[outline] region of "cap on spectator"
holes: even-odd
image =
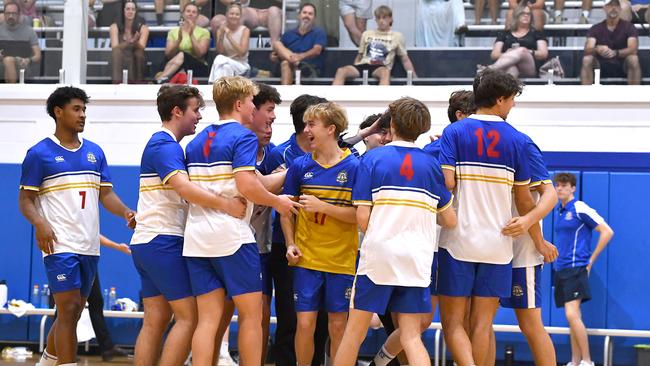
[[[615,5],[619,5],[620,7],[620,1],[618,0],[604,0],[604,5],[614,4]]]

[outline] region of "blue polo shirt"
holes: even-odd
[[[575,199],[568,202],[565,207],[558,205],[558,218],[555,224],[555,245],[557,246],[559,253],[558,259],[555,263],[555,269],[558,270],[569,268],[587,266],[592,253],[591,246],[592,231],[600,224],[605,222],[603,218],[592,208],[585,203]]]
[[[327,36],[324,30],[319,27],[313,27],[310,31],[303,35],[299,33],[298,28],[288,30],[282,35],[281,40],[282,44],[294,53],[301,53],[309,51],[316,45],[322,45],[323,51],[318,56],[308,59],[303,60],[303,62],[311,64],[317,69],[320,74],[323,70],[324,58],[324,51],[327,45]]]

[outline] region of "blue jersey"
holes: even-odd
[[[441,140],[440,162],[443,168],[455,172],[456,182],[455,192],[458,216],[458,225],[452,229],[443,229],[440,240],[440,246],[446,249],[454,259],[478,263],[507,264],[513,257],[512,238],[501,235],[502,226],[511,219],[512,193],[513,185],[528,185],[530,181],[526,143],[523,135],[498,116],[490,115],[473,115],[465,119],[449,125],[444,129]]]
[[[186,203],[168,183],[170,178],[177,174],[187,174],[185,164],[185,156],[182,148],[171,131],[164,129],[154,133],[146,145],[141,159],[140,172],[140,183],[135,232],[131,240],[131,245],[148,243],[158,235],[166,235],[183,236],[188,207]]]
[[[295,243],[301,250],[302,257],[296,266],[324,272],[354,275],[355,271],[356,256],[358,249],[358,233],[356,223],[347,223],[319,212],[313,213],[300,209],[294,225]],[[301,195],[312,195],[325,202],[333,205],[352,207],[352,189],[356,176],[359,161],[348,149],[344,149],[344,155],[340,161],[331,166],[323,166],[315,160],[311,154],[306,154],[296,159],[287,172],[283,193],[297,197]]]
[[[431,142],[423,147],[423,151],[427,152],[438,160],[439,160],[440,156],[441,146],[441,139],[438,139]]]
[[[272,208],[267,206],[254,205],[253,212],[251,218],[251,227],[253,228],[255,237],[259,252],[261,254],[269,253],[271,248],[270,249],[272,234]],[[270,169],[270,158],[271,152],[275,146],[274,144],[270,143],[263,147],[263,155],[261,159],[256,162],[256,169],[263,175],[267,175],[272,173],[273,169]]]
[[[446,189],[443,176],[438,161],[412,143],[398,141],[376,148],[363,155],[352,194],[355,206],[371,205],[372,209],[369,224],[361,246],[361,253],[357,275],[367,275],[375,284],[417,287],[429,287],[431,268],[434,254],[437,249],[436,214],[451,206],[452,198],[451,193]]]
[[[575,199],[570,201],[562,208],[561,204],[558,208],[558,216],[555,226],[555,245],[557,246],[559,254],[555,266],[556,270],[575,267],[587,266],[592,253],[591,246],[592,230],[605,221],[596,211],[585,203]]]
[[[218,125],[212,124],[199,133],[186,147],[186,160],[190,180],[202,187],[216,194],[231,198],[243,195],[237,189],[234,174],[241,171],[255,171],[258,141],[253,133],[235,120],[227,120]],[[249,201],[245,217],[241,219],[235,218],[221,211],[203,207],[190,203],[185,235],[183,256],[196,257],[221,257],[230,255],[236,252],[242,244],[254,243],[255,239],[249,225],[253,206]]]
[[[54,135],[42,140],[29,149],[22,165],[20,189],[38,192],[36,202],[39,212],[51,226],[57,239],[54,245],[54,253],[73,253],[87,255],[99,255],[99,198],[100,188],[112,186],[105,155],[99,146],[88,140],[82,138],[80,147],[73,150],[63,147]]]

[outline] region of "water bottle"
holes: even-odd
[[[36,305],[40,305],[36,302],[39,301],[40,301],[40,296],[39,287],[36,283],[33,288],[31,299],[31,302],[35,303],[33,304]]]
[[[41,291],[40,302],[40,308],[42,308],[46,309],[50,307],[49,305],[49,301],[50,291],[48,284],[44,284]]]
[[[263,48],[263,42],[262,35],[260,34],[258,35],[257,44],[257,48]]]
[[[109,310],[109,291],[108,289],[104,289],[103,294],[103,309],[105,310]]]
[[[505,349],[504,362],[504,366],[514,366],[515,359],[514,358],[514,347],[511,345],[507,345]]]
[[[110,310],[115,310],[117,298],[116,292],[116,288],[115,287],[111,287],[110,289],[109,296],[109,302],[108,300]]]
[[[4,308],[7,301],[8,295],[8,288],[5,280],[0,280],[0,308]]]

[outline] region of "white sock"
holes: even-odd
[[[391,355],[388,351],[387,352],[383,344],[380,350],[374,358],[374,362],[376,366],[385,366],[391,361],[395,358],[395,355]]]
[[[590,12],[589,10],[584,10],[583,9],[582,14],[585,18],[589,18]]]
[[[554,16],[557,17],[561,16],[562,15],[562,11],[560,10],[555,10],[554,12]]]
[[[45,349],[37,365],[40,366],[55,366],[58,360],[56,356],[53,356],[49,354]]]
[[[225,355],[230,355],[229,352],[229,342],[222,342],[221,345],[220,350],[220,354]]]

